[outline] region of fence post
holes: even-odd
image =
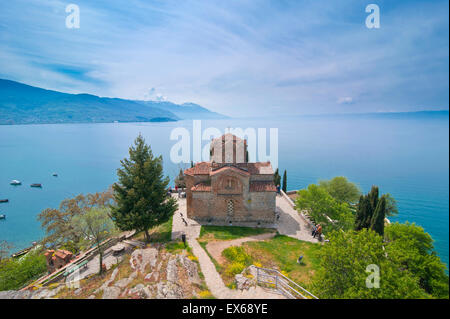
[[[275,274],[275,286],[277,290],[278,288],[278,276],[279,275]]]

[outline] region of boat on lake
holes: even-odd
[[[12,180],[10,183],[10,185],[21,185],[21,182],[17,180]]]
[[[0,220],[5,219],[6,219],[6,215],[2,214],[0,214]]]
[[[0,199],[0,203],[6,203],[10,201],[7,199]]]
[[[37,188],[42,188],[42,184],[38,183],[34,183],[29,186]]]
[[[24,255],[28,253],[33,247],[29,247],[24,249],[23,249],[18,252],[11,255],[12,258],[16,258]]]
[[[57,173],[53,173],[52,176],[57,177],[59,175]]]

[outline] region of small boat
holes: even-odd
[[[24,255],[30,251],[33,247],[29,247],[24,249],[23,249],[18,252],[11,255],[12,258],[16,258]]]
[[[42,188],[42,184],[36,183],[29,185],[32,187],[38,188]]]
[[[10,185],[21,185],[21,182],[17,180],[12,180],[10,183]]]
[[[10,201],[7,199],[0,199],[0,203],[6,203]]]
[[[2,214],[0,214],[0,220],[5,219],[6,219],[6,215]]]
[[[53,173],[52,176],[57,177],[59,175],[57,173]]]

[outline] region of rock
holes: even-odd
[[[81,295],[82,290],[83,289],[79,288],[75,290],[74,293],[74,294],[78,296],[80,293]]]
[[[177,261],[176,256],[175,258],[171,258],[168,262],[166,271],[167,281],[174,283],[176,283],[178,280],[178,274]]]
[[[103,294],[102,299],[117,299],[120,294],[121,290],[120,288],[113,286],[111,287],[107,287],[103,289]]]
[[[242,290],[245,289],[249,289],[253,284],[253,283],[252,279],[248,278],[241,274],[236,274],[235,277],[236,289]]]
[[[200,284],[201,280],[198,273],[198,264],[191,260],[186,256],[184,255],[178,255],[178,259],[186,271],[188,278],[188,280],[192,283],[196,284]]]
[[[114,285],[115,286],[120,288],[124,288],[133,280],[129,278],[124,278],[122,279],[117,281]]]
[[[142,272],[140,273],[145,273],[145,268],[149,263],[152,268],[155,267],[158,255],[158,250],[154,248],[147,248],[143,249],[138,249],[134,250],[131,256],[130,260],[130,264],[132,268],[133,269]]]
[[[184,298],[182,289],[179,285],[169,282],[164,283],[160,281],[157,285],[156,299],[182,299]]]
[[[60,289],[52,289],[52,290],[45,288],[40,288],[32,293],[31,298],[32,299],[49,299],[53,297],[57,294]]]
[[[248,267],[241,273],[246,273],[252,275],[254,279],[255,278],[257,277],[257,268],[254,266],[252,265]]]
[[[23,291],[9,290],[7,291],[0,291],[0,299],[28,299],[31,297],[32,293],[31,291],[27,290]]]
[[[159,280],[159,272],[155,270],[155,271],[152,272],[146,275],[144,278],[145,281],[151,281],[155,282]]]
[[[120,288],[124,288],[128,286],[136,277],[137,276],[137,272],[133,272],[130,276],[129,278],[124,278],[120,280],[117,281],[114,285]]]
[[[117,268],[115,268],[110,278],[100,287],[94,291],[94,294],[96,294],[102,290],[103,290],[111,284],[115,279],[118,273],[119,269]]]
[[[151,298],[151,292],[148,286],[144,286],[143,284],[138,284],[133,288],[129,290],[128,294],[131,295],[136,295],[140,298],[142,299]]]

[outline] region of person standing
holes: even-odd
[[[314,227],[313,225],[312,234],[313,238],[314,238],[317,230],[317,225],[315,225]]]
[[[316,234],[314,235],[318,235],[319,240],[321,237],[322,230],[322,226],[319,224],[317,228]]]

